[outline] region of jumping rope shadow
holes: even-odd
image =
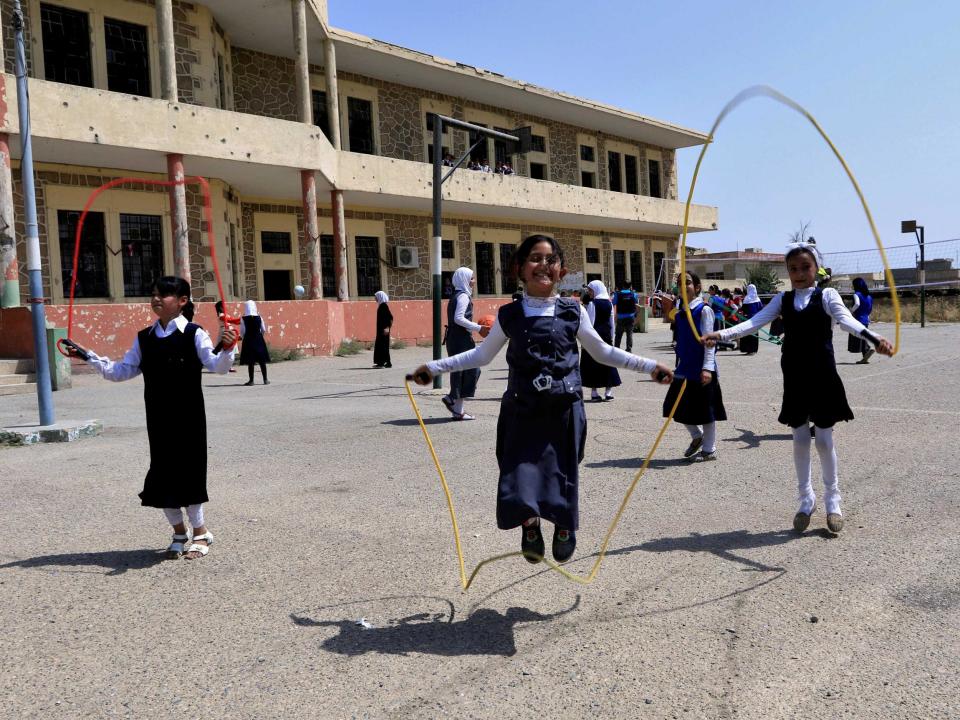
[[[792,440],[792,435],[788,433],[759,435],[752,431],[740,428],[735,428],[741,435],[733,438],[723,438],[723,442],[741,442],[746,444],[739,449],[748,449],[759,448],[761,441]]]
[[[384,627],[363,627],[353,620],[318,620],[291,613],[290,617],[294,624],[301,627],[335,627],[340,631],[320,644],[324,650],[341,655],[356,656],[372,653],[391,655],[405,655],[416,653],[444,656],[488,655],[510,657],[517,653],[514,630],[517,625],[532,622],[549,622],[575,611],[581,602],[579,594],[571,607],[554,613],[542,613],[522,607],[512,607],[502,613],[488,608],[478,609],[460,621],[455,620],[452,611],[449,617],[442,613],[420,613],[393,620]]]
[[[381,424],[402,427],[415,426],[419,426],[419,421],[415,418],[405,418],[403,419],[399,419],[383,421]],[[454,420],[452,416],[445,416],[447,417],[424,418],[423,421],[425,425],[444,424],[458,421]]]
[[[695,533],[685,536],[661,538],[637,545],[608,551],[607,556],[624,555],[639,551],[662,553],[679,551],[709,553],[721,559],[744,565],[744,571],[769,572],[786,572],[785,568],[768,565],[742,556],[736,552],[784,544],[805,537],[790,530],[779,530],[753,534],[746,530],[738,530],[729,532],[706,534]]]
[[[615,468],[638,469],[643,465],[645,458],[641,457],[632,457],[630,458],[615,458],[589,463],[585,463],[585,466],[591,468]],[[688,459],[681,458],[652,459],[648,468],[661,469],[672,467],[680,467],[689,466],[692,464]]]
[[[98,567],[108,569],[107,576],[116,576],[131,570],[143,570],[166,561],[166,552],[153,549],[138,549],[136,550],[121,550],[86,553],[74,553],[38,556],[0,565],[0,569],[17,567],[26,569],[60,567],[64,568],[89,567]],[[80,569],[74,572],[85,572]]]
[[[375,393],[386,390],[396,390],[396,386],[378,386],[380,387],[367,388],[323,394],[293,398],[293,400],[311,400],[333,398],[339,398],[348,397],[356,395],[366,395],[369,393]],[[372,397],[382,397],[382,395],[376,394]],[[399,395],[401,393],[391,393]]]

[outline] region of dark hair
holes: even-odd
[[[689,275],[693,283],[694,288],[702,288],[701,280],[698,275],[694,272],[690,270],[686,270],[684,274]],[[682,279],[681,274],[676,275],[676,281],[679,289],[680,284]]]
[[[862,277],[858,277],[853,280],[853,289],[869,297],[871,294],[866,282]]]
[[[174,276],[162,276],[155,282],[153,287],[160,297],[174,296],[178,297],[187,297],[189,301],[191,293],[189,284],[182,278]]]
[[[192,300],[188,300],[181,310],[181,313],[188,322],[192,322],[193,320],[196,308]]]
[[[545,235],[539,234],[534,234],[525,238],[516,250],[511,258],[509,265],[510,275],[515,278],[519,278],[520,273],[520,269],[527,259],[534,246],[541,242],[548,242],[551,246],[552,252],[560,258],[560,264],[561,268],[565,266],[565,260],[563,249],[555,239]]]
[[[808,254],[813,260],[818,269],[820,266],[819,258],[815,249],[811,246],[799,246],[790,249],[785,256],[785,262],[788,262],[792,258],[797,256],[802,253]]]

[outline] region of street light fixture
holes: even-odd
[[[925,327],[925,281],[924,226],[917,224],[916,220],[905,220],[901,222],[901,230],[902,234],[913,233],[916,235],[920,249],[919,272],[920,296],[920,318],[921,328]]]

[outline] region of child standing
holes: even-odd
[[[143,373],[147,429],[150,451],[150,464],[140,496],[142,505],[162,509],[174,530],[173,541],[167,550],[171,557],[178,557],[184,553],[188,536],[182,513],[184,506],[193,531],[192,542],[186,549],[186,559],[198,559],[206,555],[214,537],[205,526],[203,506],[208,500],[206,485],[207,455],[205,412],[201,381],[202,368],[225,375],[232,364],[237,333],[227,325],[221,336],[225,351],[215,354],[208,334],[197,325],[189,322],[180,313],[189,300],[190,289],[187,282],[180,277],[166,276],[160,278],[153,289],[151,307],[159,319],[153,325],[140,331],[121,362],[115,362],[87,350],[86,360],[101,376],[112,381],[125,381]]]
[[[719,340],[730,340],[752,332],[782,315],[784,330],[781,363],[783,375],[783,400],[779,421],[792,427],[794,460],[798,485],[799,507],[792,523],[796,532],[804,532],[809,524],[817,502],[811,479],[810,445],[812,440],[807,423],[812,421],[815,427],[815,441],[821,464],[828,529],[835,534],[843,528],[836,453],[833,438],[833,427],[837,421],[848,421],[854,417],[846,399],[844,387],[836,369],[832,337],[832,322],[837,321],[844,330],[876,341],[880,354],[892,355],[892,346],[888,341],[868,330],[850,314],[835,289],[817,287],[819,256],[815,247],[805,243],[790,245],[785,257],[787,270],[793,290],[777,294],[755,317],[733,327],[702,336],[708,346]]]
[[[375,368],[391,368],[390,346],[393,317],[388,305],[389,297],[385,291],[377,291],[374,296],[378,304],[376,319],[376,334],[373,355],[373,360]]]
[[[620,377],[616,368],[597,363],[585,347],[580,354],[581,376],[583,387],[591,387],[591,400],[597,402],[614,400],[612,389],[621,385]],[[587,285],[590,299],[586,305],[587,315],[591,325],[607,346],[612,344],[615,323],[613,305],[605,285],[599,280],[594,280]],[[602,398],[597,390],[601,387],[605,387],[605,393]]]
[[[854,303],[851,311],[854,317],[866,328],[869,324],[869,318],[872,311],[873,298],[865,281],[862,277],[858,277],[853,280],[854,296]],[[850,334],[848,338],[848,352],[862,354],[861,360],[857,361],[857,364],[869,364],[869,359],[875,352],[862,337]]]
[[[677,365],[673,381],[663,403],[663,417],[668,417],[685,379],[688,383],[674,415],[674,420],[683,424],[691,435],[691,443],[682,455],[692,462],[716,461],[717,421],[727,420],[722,398],[714,347],[706,348],[697,341],[682,308],[677,312]],[[712,332],[715,326],[714,312],[701,299],[701,281],[697,274],[688,271],[682,279],[678,275],[678,282],[684,282],[691,315],[702,336]]]
[[[266,364],[269,360],[269,353],[264,338],[264,334],[267,329],[263,320],[259,315],[255,301],[249,300],[244,303],[244,313],[241,319],[240,330],[240,336],[243,341],[239,361],[241,365],[247,365],[249,380],[243,385],[248,386],[254,386],[254,365],[258,364],[260,369],[264,386],[270,383],[267,377]]]
[[[453,294],[447,304],[447,326],[445,341],[448,357],[476,348],[472,333],[481,331],[481,325],[473,321],[472,289],[475,284],[473,271],[467,267],[459,267],[452,275]],[[475,365],[473,368],[451,373],[449,394],[442,397],[442,401],[455,419],[460,421],[473,420],[473,416],[465,413],[463,400],[474,397],[480,373]]]
[[[427,385],[435,374],[487,365],[507,343],[508,385],[502,401],[497,430],[496,454],[500,473],[497,500],[497,524],[500,529],[511,529],[522,525],[521,550],[530,563],[540,562],[545,552],[540,526],[541,517],[555,524],[552,548],[554,558],[560,563],[569,559],[575,550],[578,525],[578,465],[582,461],[586,435],[586,418],[583,405],[577,341],[600,363],[651,373],[659,382],[669,382],[673,372],[652,360],[627,353],[605,343],[591,325],[586,310],[576,299],[557,297],[556,286],[565,274],[563,250],[552,237],[532,234],[520,244],[510,265],[524,284],[524,299],[501,306],[492,329],[480,331],[487,338],[478,348],[419,367],[415,372],[416,382]]]
[[[763,304],[758,295],[755,284],[748,284],[746,294],[741,305],[739,313],[743,319],[748,319],[756,315],[762,309]],[[753,333],[742,338],[739,343],[740,352],[749,355],[757,353],[759,346],[759,334]]]

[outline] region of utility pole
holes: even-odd
[[[14,0],[15,62],[21,145],[21,169],[24,198],[27,262],[33,333],[40,426],[46,426],[54,424],[54,414],[50,371],[46,337],[46,326],[41,269],[41,257],[38,232],[33,166],[29,100],[24,41],[24,23],[20,0]]]
[[[920,295],[920,318],[921,328],[925,328],[925,247],[924,226],[918,225],[916,220],[901,221],[901,233],[914,233],[917,238],[920,252],[918,269],[919,273]]]

